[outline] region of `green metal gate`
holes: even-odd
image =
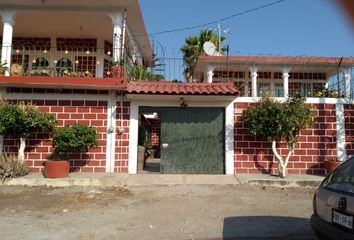
[[[199,107],[197,108],[190,107],[186,108],[144,108],[144,110],[149,109],[150,112],[159,112],[161,117],[161,127],[160,132],[161,152],[160,173],[166,173],[195,174],[223,174],[225,158],[224,149],[224,140],[225,136],[224,125],[225,120],[224,108],[205,108]]]

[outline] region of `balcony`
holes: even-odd
[[[112,50],[106,49],[99,49],[95,47],[91,48],[87,47],[73,48],[58,47],[54,48],[31,46],[32,47],[25,46],[27,47],[16,47],[10,50],[10,47],[2,47],[1,52],[6,55],[11,51],[11,65],[4,63],[1,64],[7,66],[8,74],[5,75],[16,76],[47,77],[89,77],[106,78],[113,77],[112,68]]]

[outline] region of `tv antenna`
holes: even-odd
[[[223,29],[220,22],[218,22],[217,27],[216,29],[212,29],[212,30],[217,32],[218,36],[218,47],[217,51],[220,52],[221,40],[222,35],[229,35],[231,32],[231,28]]]

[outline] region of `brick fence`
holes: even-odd
[[[96,128],[98,132],[98,147],[91,148],[87,154],[78,154],[70,156],[70,167],[71,172],[106,172],[107,124],[107,116],[108,100],[99,100],[102,99],[107,99],[108,92],[103,92],[88,90],[92,97],[92,93],[97,95],[97,100],[34,100],[28,99],[24,102],[31,102],[36,106],[39,111],[49,113],[55,116],[57,120],[57,127],[60,128],[66,126],[70,126],[77,123]],[[52,134],[42,132],[38,132],[31,135],[26,143],[25,155],[27,164],[32,173],[38,173],[42,171],[43,163],[47,160],[51,158],[54,148],[52,144]],[[115,145],[115,163],[114,172],[128,172],[129,121],[130,117],[130,102],[124,102],[123,107],[120,106],[120,102],[117,102],[116,122],[116,126],[125,128],[123,134],[117,134]],[[17,153],[19,143],[18,139],[12,139],[5,135],[4,142],[4,151],[8,153]],[[87,95],[85,90],[66,90],[62,93],[54,92],[50,94],[52,99],[67,92],[71,93],[76,92],[72,94],[75,98],[85,99]],[[34,91],[30,89],[14,89],[7,89],[10,93],[38,92],[38,89]],[[46,91],[44,91],[43,99],[48,96]],[[36,93],[36,99],[40,98],[41,94]],[[11,101],[17,102],[12,99]]]
[[[34,95],[36,100],[26,99],[36,105],[40,111],[50,113],[58,119],[58,128],[77,123],[95,127],[98,132],[99,146],[91,149],[87,154],[80,154],[71,157],[71,172],[106,172],[108,124],[109,95],[108,91],[82,90],[73,90],[51,91],[36,89],[36,90],[16,88],[9,88],[7,92],[13,96],[10,101],[16,101],[15,94],[30,96]],[[337,150],[338,141],[337,136],[337,124],[341,125],[345,131],[344,145],[346,156],[354,155],[354,107],[350,104],[344,104],[344,114],[340,117],[336,116],[338,112],[338,101],[334,99],[326,103],[316,103],[308,105],[313,109],[315,121],[312,127],[302,131],[294,153],[289,162],[288,169],[288,174],[324,174],[323,160],[336,158],[340,155]],[[277,174],[277,165],[269,142],[261,141],[250,134],[242,119],[243,112],[254,103],[250,102],[243,102],[239,98],[234,104],[234,173],[272,173]],[[116,108],[115,123],[117,129],[122,128],[124,133],[115,135],[114,172],[128,172],[129,156],[130,109],[131,103],[116,101]],[[51,157],[54,149],[52,145],[52,134],[40,132],[34,134],[27,140],[26,155],[27,162],[31,172],[38,173],[42,171],[43,163]],[[5,136],[4,143],[4,151],[10,153],[17,153],[19,141]],[[153,144],[159,145],[158,122],[156,122],[153,138]],[[284,157],[287,153],[287,147],[283,144],[279,144],[280,152]],[[343,119],[343,123],[337,123],[339,119]],[[73,96],[66,99],[62,96]]]
[[[312,127],[302,131],[293,155],[289,160],[288,171],[289,174],[324,174],[323,163],[324,159],[337,158],[336,115],[336,104],[311,104],[315,121]],[[234,159],[235,173],[277,173],[277,162],[274,157],[271,147],[271,143],[258,140],[250,134],[242,119],[243,111],[253,103],[235,103],[234,108],[239,110],[235,116],[235,130]],[[279,148],[283,157],[288,153],[286,144],[278,144],[277,148]]]

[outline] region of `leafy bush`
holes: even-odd
[[[249,129],[250,134],[272,143],[272,150],[275,157],[279,164],[278,165],[279,174],[282,178],[286,176],[286,168],[290,158],[293,153],[299,137],[301,130],[305,129],[313,124],[313,116],[310,108],[305,105],[305,98],[298,96],[291,97],[284,103],[277,102],[268,96],[264,96],[256,105],[248,108],[244,116],[244,120]],[[288,145],[288,153],[284,159],[279,152],[276,148],[276,143],[283,141]]]
[[[53,142],[55,146],[55,155],[59,157],[63,154],[67,161],[68,155],[70,153],[87,152],[90,147],[95,147],[98,145],[97,132],[94,128],[86,126],[80,124],[76,124],[70,127],[67,126],[62,129],[56,131],[55,135],[53,139]]]
[[[25,140],[33,133],[39,131],[52,132],[56,125],[56,118],[50,114],[41,112],[37,110],[35,106],[31,104],[27,104],[22,102],[18,104],[11,103],[1,99],[0,104],[0,135],[8,135],[20,139],[20,145],[18,157],[19,161],[24,161],[24,153],[26,142]]]
[[[13,178],[19,177],[27,175],[29,171],[27,166],[26,163],[17,160],[17,157],[14,155],[1,154],[0,157],[0,182],[4,182]]]
[[[6,102],[0,105],[0,135],[10,135],[19,138],[27,138],[33,133],[39,131],[43,131],[48,132],[53,131],[56,125],[56,121],[55,117],[46,113],[40,112],[36,109],[34,105],[22,103],[16,104]]]

